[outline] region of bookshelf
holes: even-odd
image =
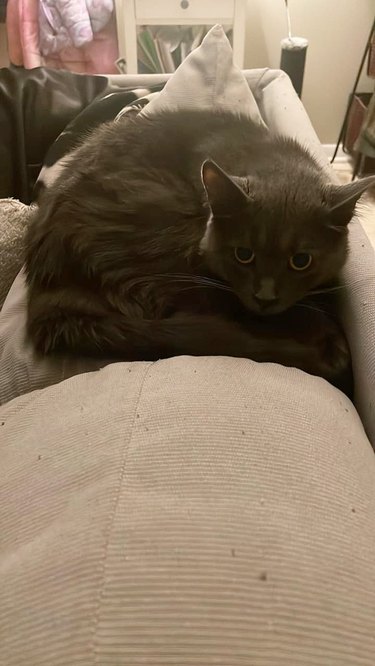
[[[126,61],[126,73],[131,74],[138,74],[138,52],[139,48],[138,36],[141,26],[205,26],[209,27],[218,23],[231,28],[233,45],[234,61],[242,69],[244,64],[246,0],[115,0],[119,50],[120,57]]]

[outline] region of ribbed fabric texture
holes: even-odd
[[[182,357],[153,364],[114,364],[97,373],[82,375],[45,390],[18,399],[1,408],[0,597],[0,663],[4,666],[72,666],[97,664],[101,666],[195,666],[223,664],[230,666],[374,666],[375,649],[375,458],[352,403],[322,380],[313,379],[297,371],[235,359]]]
[[[14,199],[0,199],[0,310],[14,279],[21,268],[23,259],[23,236],[31,214],[32,208]]]
[[[365,232],[357,220],[350,223],[350,253],[343,274],[344,283],[348,285],[348,289],[343,292],[342,307],[342,316],[346,335],[350,344],[355,382],[355,403],[370,439],[375,449],[375,256],[374,251]],[[357,214],[360,220],[360,206]]]
[[[21,270],[14,281],[0,314],[0,405],[16,397],[32,391],[46,387],[80,373],[96,370],[106,365],[108,361],[101,359],[76,358],[72,356],[48,357],[43,358],[35,354],[31,343],[26,337],[26,326],[27,294],[23,269]]]

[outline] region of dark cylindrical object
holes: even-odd
[[[308,40],[300,37],[292,37],[290,38],[286,38],[281,41],[281,56],[280,69],[288,74],[299,97],[301,97],[303,83],[306,55],[308,44]]]

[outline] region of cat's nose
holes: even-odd
[[[260,297],[256,294],[254,294],[254,299],[262,309],[265,309],[274,305],[278,303],[279,299],[279,298],[275,296],[266,298],[262,297]]]
[[[273,278],[262,278],[259,282],[258,288],[254,292],[254,298],[259,305],[263,308],[276,304],[279,299],[276,291],[276,287],[275,282]]]

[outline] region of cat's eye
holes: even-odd
[[[310,267],[312,262],[312,258],[311,254],[302,252],[301,253],[297,253],[290,257],[289,262],[291,268],[296,271],[301,271],[305,270]]]
[[[243,247],[236,247],[234,250],[235,257],[238,262],[242,264],[249,264],[254,260],[255,256],[254,252],[251,249]]]

